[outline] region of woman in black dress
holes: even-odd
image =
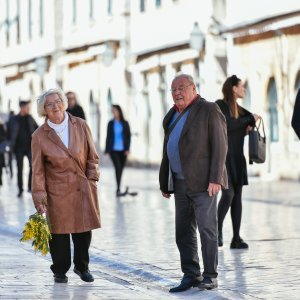
[[[117,186],[116,195],[121,196],[125,195],[128,191],[128,190],[122,193],[120,189],[122,175],[126,160],[129,152],[130,146],[131,136],[129,124],[125,119],[121,107],[118,105],[112,105],[112,110],[113,118],[108,124],[107,131],[106,146],[105,153],[109,154],[113,163],[115,170],[116,180]]]
[[[218,232],[219,230],[218,242],[219,246],[223,246],[223,236],[222,232],[223,222],[230,206],[231,208],[231,215],[233,230],[233,236],[230,248],[235,249],[244,249],[248,248],[248,244],[244,242],[240,236],[240,228],[242,213],[242,191],[243,185],[247,185],[248,183],[246,162],[243,150],[244,144],[244,137],[252,128],[260,117],[257,115],[249,112],[239,105],[237,103],[237,99],[244,97],[245,89],[241,79],[234,75],[228,78],[227,78],[223,85],[222,91],[224,98],[216,101],[224,115],[227,123],[228,149],[226,164],[228,175],[228,180],[229,188],[222,191],[222,196],[218,205]]]

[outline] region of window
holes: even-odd
[[[156,7],[160,7],[161,5],[161,0],[155,0]]]
[[[28,0],[28,35],[29,39],[32,39],[32,0]]]
[[[243,100],[242,105],[245,109],[250,110],[251,108],[251,93],[250,88],[248,82],[245,82],[244,86],[245,88],[245,95]]]
[[[111,89],[109,88],[107,96],[107,102],[108,106],[107,104],[108,110],[108,116],[112,117],[112,113],[111,110],[113,102],[112,97]]]
[[[107,11],[108,15],[112,15],[112,0],[108,0],[108,5],[107,3],[108,7],[107,5]]]
[[[15,25],[17,26],[16,31],[17,31],[16,34],[16,40],[18,45],[20,42],[20,0],[17,0],[17,11],[16,20],[17,24]]]
[[[44,10],[43,12],[44,6],[44,1],[42,0],[40,0],[39,5],[39,13],[40,17],[39,22],[39,32],[40,36],[43,36],[44,30]]]
[[[10,26],[10,16],[9,12],[10,14],[9,0],[6,0],[6,21],[5,19],[6,25],[6,46],[9,47],[10,41],[10,30],[9,32]]]
[[[269,83],[268,87],[268,91],[269,111],[269,118],[270,138],[271,142],[277,142],[279,139],[278,115],[277,105],[278,101],[277,94],[277,89],[275,80],[272,78]]]
[[[73,5],[72,12],[73,10],[72,21],[72,22],[74,26],[77,22],[77,1],[75,0],[73,0]]]
[[[94,0],[90,0],[89,11],[89,16],[90,20],[94,19],[94,12],[93,14],[94,10]]]
[[[140,12],[144,12],[145,11],[145,7],[146,3],[145,4],[146,0],[140,0]]]

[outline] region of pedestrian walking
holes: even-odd
[[[299,139],[300,139],[300,90],[299,88],[296,98],[293,112],[292,121],[292,126]]]
[[[124,119],[123,111],[119,105],[112,105],[112,109],[113,119],[109,121],[107,128],[106,146],[105,153],[109,154],[114,166],[115,170],[116,181],[117,185],[116,196],[124,196],[128,191],[128,187],[125,192],[121,193],[121,181],[122,175],[126,161],[127,157],[129,153],[131,139],[131,135],[129,123]]]
[[[83,109],[78,103],[76,95],[74,92],[68,91],[66,94],[68,101],[68,105],[67,112],[68,112],[74,116],[77,117],[81,118],[85,120],[85,114]]]
[[[12,134],[11,129],[12,131],[12,126],[14,115],[15,117],[14,111],[10,111],[9,116],[9,118],[6,124],[6,137],[9,142],[11,139]],[[8,158],[8,164],[10,175],[11,180],[13,177],[13,169],[12,165],[13,157],[13,153],[10,149],[7,154]]]
[[[256,114],[253,114],[249,112],[237,103],[237,100],[244,97],[245,93],[244,83],[235,75],[227,78],[222,87],[223,99],[216,101],[225,117],[227,125],[228,147],[226,162],[226,166],[228,174],[228,182],[229,188],[222,191],[222,195],[218,205],[218,245],[223,247],[223,222],[228,211],[231,207],[231,215],[233,231],[233,237],[230,246],[233,249],[244,249],[248,248],[248,244],[240,237],[240,230],[242,214],[242,190],[243,186],[248,184],[247,168],[244,153],[244,140],[245,136],[253,127],[256,121],[261,117]]]
[[[71,266],[70,234],[72,238],[74,247],[74,271],[83,281],[90,282],[95,281],[89,270],[89,247],[91,242],[92,230],[100,227],[100,216],[96,183],[99,179],[98,157],[93,140],[90,129],[85,121],[66,112],[67,100],[63,92],[59,89],[50,89],[39,97],[37,103],[38,114],[45,117],[45,122],[34,134],[32,140],[33,170],[32,195],[35,206],[38,212],[47,213],[51,226],[52,239],[49,244],[52,261],[51,269],[54,274],[54,282],[65,283],[69,280],[66,274]]]
[[[3,169],[5,166],[5,162],[4,151],[3,154],[0,150],[0,185],[1,187],[3,183],[2,180],[2,174]],[[6,140],[6,134],[4,125],[0,116],[0,144]]]
[[[31,164],[32,160],[31,149],[31,140],[33,132],[38,128],[38,126],[35,120],[30,114],[30,100],[21,100],[19,103],[20,111],[18,115],[12,117],[10,129],[10,146],[11,150],[15,155],[17,163],[18,189],[18,197],[21,197],[23,193],[23,165],[24,157],[26,156],[28,160],[29,164],[28,189],[29,192],[31,192],[31,185],[32,169]]]
[[[227,148],[226,123],[225,119],[218,106],[214,103],[207,101],[196,93],[196,86],[192,77],[184,73],[175,77],[172,82],[171,91],[174,103],[174,107],[170,109],[163,121],[163,126],[165,133],[163,148],[163,155],[159,175],[160,187],[163,197],[168,198],[174,193],[175,201],[175,211],[176,241],[180,254],[182,272],[184,273],[181,283],[176,287],[169,289],[172,293],[184,291],[196,285],[201,289],[212,289],[217,287],[217,271],[218,255],[217,232],[217,195],[221,188],[227,188],[227,177],[225,163]],[[198,225],[200,236],[204,270],[201,277],[198,253],[196,229]]]

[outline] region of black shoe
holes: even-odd
[[[19,191],[17,195],[18,199],[19,198],[22,196],[23,192],[24,191]]]
[[[222,232],[219,232],[218,237],[218,246],[221,247],[223,246],[223,237]]]
[[[86,282],[92,282],[94,281],[94,277],[92,275],[89,270],[82,272],[81,272],[75,268],[74,267],[74,272],[78,275],[80,276],[81,280],[85,281]]]
[[[68,277],[64,274],[59,274],[57,273],[53,275],[54,277],[54,281],[57,283],[67,283],[68,281]]]
[[[205,289],[210,290],[218,287],[218,283],[216,278],[204,277],[202,281],[199,283],[198,288],[201,289]]]
[[[240,238],[238,239],[232,239],[232,241],[230,247],[232,249],[248,249],[249,247],[247,243],[243,241],[244,240]]]
[[[187,290],[192,287],[197,287],[198,285],[201,281],[201,277],[188,276],[184,276],[181,281],[180,285],[176,287],[170,289],[169,292],[172,293],[182,292]]]
[[[116,195],[118,197],[126,196],[128,193],[128,187],[125,188],[127,189],[123,192],[119,192],[121,191],[117,190]]]

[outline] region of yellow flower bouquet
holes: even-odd
[[[49,242],[51,239],[50,225],[45,213],[41,214],[37,212],[35,213],[29,217],[29,219],[26,223],[24,229],[22,233],[22,237],[20,240],[21,242],[25,241],[32,240],[32,246],[34,247],[34,251],[36,252],[40,251],[42,255],[46,255],[49,251]]]

